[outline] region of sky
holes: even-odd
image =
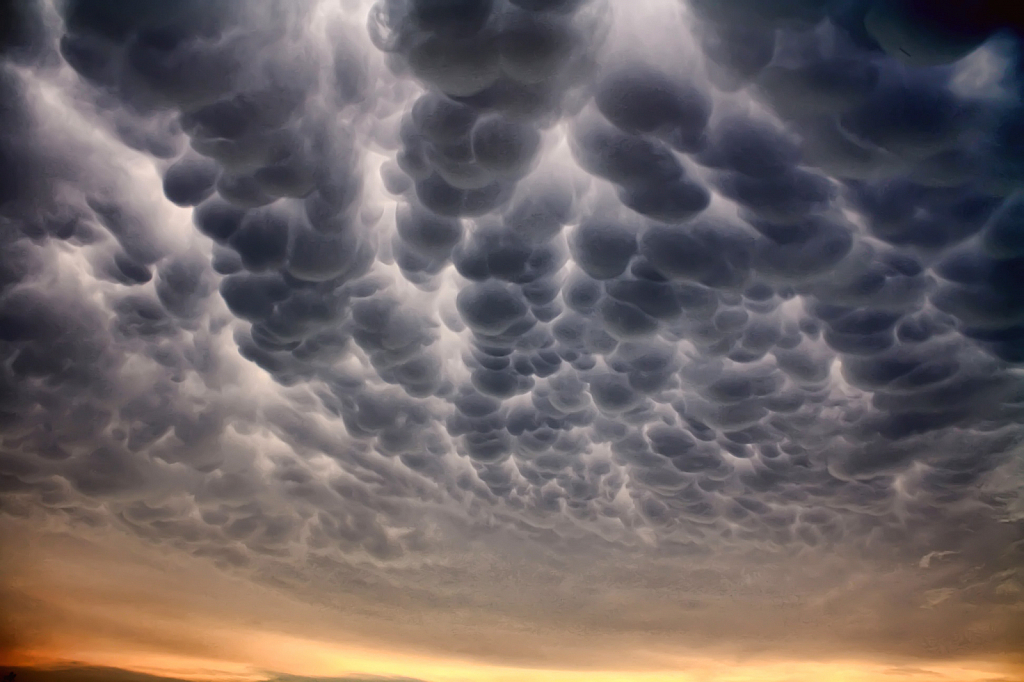
[[[1015,682],[1024,678],[1024,10],[990,0],[10,0],[0,3],[0,672],[25,682]]]

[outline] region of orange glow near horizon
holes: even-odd
[[[71,663],[115,668],[205,682],[256,682],[280,675],[345,677],[353,675],[414,678],[432,682],[766,682],[872,682],[890,680],[909,682],[1015,682],[1023,679],[1021,662],[840,659],[830,660],[821,655],[779,657],[742,655],[707,651],[699,653],[643,646],[635,640],[622,640],[620,662],[609,665],[607,658],[532,667],[467,655],[441,654],[379,638],[374,642],[337,627],[334,615],[226,576],[198,561],[166,562],[152,549],[99,533],[91,540],[42,533],[14,559],[9,554],[3,562],[8,584],[8,620],[23,637],[0,660],[7,665],[49,669]],[[180,580],[195,586],[194,595],[174,599]],[[282,632],[290,623],[308,625],[305,632]],[[271,624],[265,620],[266,608],[281,618]],[[602,642],[592,641],[593,652],[601,654]],[[4,524],[11,538],[19,526]]]
[[[548,669],[493,665],[455,658],[420,656],[392,651],[341,645],[256,630],[239,629],[231,632],[203,632],[213,641],[219,640],[236,655],[222,658],[205,658],[142,650],[130,651],[123,644],[75,641],[58,631],[51,633],[50,646],[18,650],[6,664],[34,668],[53,668],[71,664],[119,668],[147,674],[205,682],[259,682],[281,676],[330,677],[364,676],[417,678],[430,682],[844,682],[881,682],[892,679],[908,682],[1024,682],[1024,667],[981,661],[926,663],[918,661],[880,662],[849,660],[725,660],[687,656],[673,656],[663,652],[648,652],[648,669],[596,670]]]
[[[250,639],[254,665],[155,654],[102,651],[66,650],[51,657],[45,652],[28,652],[11,663],[26,667],[51,668],[71,664],[114,667],[152,675],[167,676],[199,682],[256,682],[278,678],[277,670],[287,670],[286,680],[292,676],[313,678],[359,676],[413,678],[436,682],[813,682],[883,682],[887,680],[902,680],[906,682],[1015,682],[1024,678],[1004,666],[983,662],[897,665],[856,661],[771,661],[742,663],[693,658],[677,658],[675,668],[661,671],[629,671],[557,670],[480,665],[465,661],[408,656],[392,652],[347,649],[283,636],[242,632],[237,636]]]

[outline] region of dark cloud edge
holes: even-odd
[[[0,666],[0,679],[7,680],[7,675],[15,674],[14,682],[196,682],[196,679],[186,680],[182,678],[159,676],[116,667],[96,666],[68,662],[53,666]],[[289,675],[277,673],[267,673],[262,682],[424,682],[415,678],[365,675],[334,677],[318,676],[314,677]]]

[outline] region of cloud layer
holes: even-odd
[[[685,644],[766,642],[798,651],[939,656],[1010,654],[1021,641],[1021,420],[1024,415],[1024,78],[1021,17],[997,3],[842,0],[658,0],[633,9],[612,0],[435,0],[202,2],[24,1],[10,5],[0,48],[0,485],[3,514],[62,527],[111,527],[319,603],[357,592],[419,614],[453,606],[528,626],[680,640]],[[806,621],[778,624],[791,606]]]

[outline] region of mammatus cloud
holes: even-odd
[[[4,6],[0,72],[0,511],[32,528],[113,531],[312,603],[339,608],[358,595],[367,621],[401,610],[409,622],[380,638],[485,659],[582,664],[577,634],[630,647],[754,649],[808,657],[1010,658],[1022,643],[1021,420],[1024,415],[1024,55],[1020,11],[995,3],[841,0],[652,0],[635,8],[614,0],[145,1],[19,0]],[[510,642],[525,631],[550,633],[550,648],[529,653]],[[473,646],[445,634],[457,622],[488,630]]]

